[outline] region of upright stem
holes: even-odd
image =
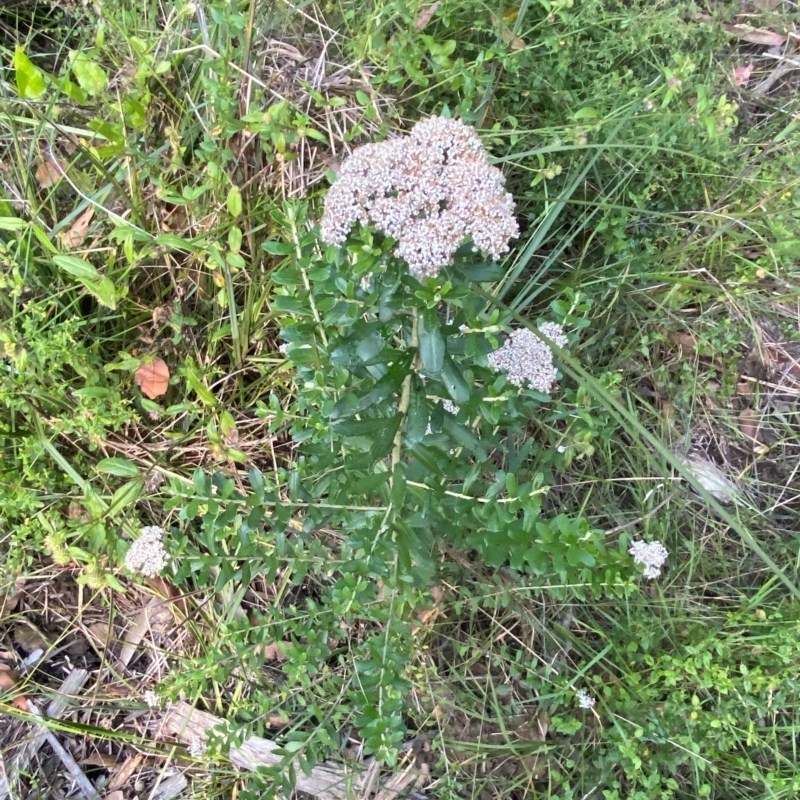
[[[413,373],[417,365],[418,353],[416,353],[414,359],[414,366],[406,376],[403,382],[397,409],[402,416],[401,420],[394,438],[391,462],[392,481],[393,481],[395,468],[400,461],[402,453],[402,436],[410,404],[411,384]],[[414,350],[418,350],[419,345],[418,322],[419,318],[417,308],[412,309],[413,316],[411,346]]]

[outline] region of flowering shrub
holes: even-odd
[[[556,319],[531,327],[519,326],[506,310],[493,306],[476,288],[503,275],[497,264],[480,260],[479,251],[498,259],[518,232],[513,201],[474,131],[459,121],[435,117],[419,123],[405,136],[358,148],[342,165],[338,179],[327,195],[319,236],[329,247],[322,253],[314,230],[309,230],[305,208],[290,208],[280,226],[296,235],[293,244],[267,243],[268,252],[289,256],[273,276],[280,288],[273,306],[286,313],[282,350],[296,371],[297,401],[288,413],[273,399],[276,429],[286,425],[301,452],[289,481],[290,500],[303,504],[304,525],[309,529],[325,525],[345,531],[350,558],[365,558],[384,581],[411,580],[420,584],[432,578],[439,546],[475,549],[489,566],[507,565],[545,577],[545,582],[602,588],[621,585],[615,567],[625,558],[624,551],[608,553],[601,534],[583,520],[542,513],[549,487],[529,425],[531,419],[557,418],[552,396],[559,393],[553,348],[568,348],[571,334]]]

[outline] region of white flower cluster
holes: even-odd
[[[459,413],[461,407],[448,399],[442,399],[442,406],[446,411],[455,416]]]
[[[133,542],[125,558],[125,565],[129,571],[151,578],[159,575],[167,565],[168,555],[163,545],[162,538],[165,532],[160,526],[148,526],[142,528],[140,537]]]
[[[575,693],[577,698],[579,707],[583,709],[591,709],[595,707],[596,700],[584,690],[579,690]]]
[[[326,243],[341,247],[353,223],[371,225],[399,242],[394,254],[406,262],[411,273],[418,277],[433,276],[450,263],[456,250],[469,237],[477,250],[488,252],[495,260],[508,250],[508,241],[519,234],[512,196],[504,190],[505,179],[500,170],[489,164],[486,152],[474,129],[457,120],[432,117],[416,123],[408,136],[362,146],[343,162],[337,181],[327,193],[321,225],[321,238]]]
[[[499,349],[488,355],[489,365],[496,370],[501,370],[507,373],[509,382],[521,388],[527,382],[531,389],[547,394],[557,379],[557,372],[553,362],[551,348],[527,328],[521,328],[514,331]],[[543,323],[539,327],[540,332],[558,346],[564,348],[567,344],[567,339],[560,325],[553,323]]]
[[[648,543],[640,540],[633,542],[628,552],[632,555],[636,564],[644,567],[644,577],[652,579],[657,578],[661,573],[661,567],[665,564],[669,554],[665,547],[658,540]]]
[[[162,703],[161,697],[157,693],[152,690],[145,690],[143,697],[144,701],[149,708],[155,710],[160,710]]]

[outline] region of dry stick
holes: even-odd
[[[323,800],[345,800],[351,796],[352,783],[360,783],[355,773],[348,774],[335,766],[319,765],[313,768],[310,775],[306,775],[300,767],[296,765],[296,789],[305,792]],[[165,716],[163,732],[177,736],[183,743],[190,744],[194,739],[204,743],[210,731],[218,727],[224,720],[209,713],[195,709],[186,702],[178,702],[171,707]],[[277,766],[284,763],[284,758],[274,752],[280,748],[276,743],[260,737],[252,736],[245,740],[240,747],[231,747],[229,754],[230,761],[240,769],[253,770],[263,766]]]
[[[363,771],[357,766],[349,770],[334,764],[320,764],[312,769],[310,775],[305,774],[298,763],[293,761],[297,781],[295,789],[314,796],[320,800],[348,800],[363,791],[364,783]],[[163,722],[162,733],[175,736],[187,745],[194,740],[204,743],[211,731],[224,724],[225,720],[212,714],[195,709],[187,703],[182,701],[173,705],[166,714]],[[251,736],[239,747],[231,747],[228,756],[231,762],[240,769],[255,770],[261,767],[273,767],[285,764],[285,758],[275,753],[281,746],[261,737]],[[423,800],[424,795],[413,791],[408,796],[409,800]]]
[[[15,781],[15,776],[26,770],[35,753],[45,741],[50,732],[43,726],[37,726],[39,730],[17,753],[12,759],[7,773],[3,771],[0,775],[0,800],[13,797],[11,788]],[[81,690],[88,679],[89,673],[85,670],[76,668],[72,670],[56,692],[56,696],[50,703],[47,709],[47,717],[51,719],[57,719],[61,717],[67,708],[70,696],[75,695]]]
[[[45,738],[68,771],[79,788],[86,800],[93,800],[100,797],[98,792],[77,764],[72,756],[61,744],[55,736],[45,725],[40,724],[40,734]],[[29,711],[38,718],[46,719],[32,701],[28,699],[27,703]]]

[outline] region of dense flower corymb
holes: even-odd
[[[165,532],[160,526],[149,526],[142,528],[140,537],[131,544],[125,559],[125,565],[131,572],[152,578],[158,576],[164,569],[168,560],[168,556],[162,542],[162,538]]]
[[[527,383],[534,390],[547,394],[557,379],[557,372],[553,362],[551,348],[528,328],[521,328],[514,331],[499,349],[488,355],[489,365],[496,370],[506,371],[509,382],[521,388]],[[567,344],[567,339],[560,325],[553,323],[544,323],[539,326],[540,332],[558,346],[564,348]]]
[[[664,546],[658,541],[654,541],[649,543],[640,540],[633,542],[628,552],[632,555],[636,564],[644,567],[644,577],[652,579],[657,578],[661,572],[661,567],[665,564],[668,557],[668,552]]]
[[[411,273],[418,277],[433,276],[450,263],[457,248],[470,237],[476,249],[488,252],[495,260],[508,250],[508,241],[519,234],[512,197],[504,188],[505,179],[500,170],[490,165],[484,148],[474,130],[460,121],[433,116],[416,124],[407,136],[362,146],[343,162],[338,179],[327,194],[320,236],[325,243],[341,247],[354,222],[373,226],[398,242],[395,254],[406,262]]]

